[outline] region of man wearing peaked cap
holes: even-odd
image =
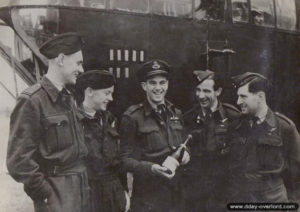
[[[88,155],[85,161],[88,172],[88,177],[90,188],[90,204],[86,212],[123,212],[129,209],[129,199],[126,191],[125,193],[126,183],[122,187],[120,176],[119,165],[120,167],[119,154],[119,135],[117,131],[117,120],[114,115],[110,113],[107,109],[108,104],[113,100],[114,87],[116,82],[113,74],[105,70],[91,70],[80,75],[77,81],[76,86],[77,99],[81,122],[84,127],[85,142],[88,149]],[[126,172],[125,175],[122,179],[126,179]],[[127,200],[127,209],[126,208],[126,198]]]
[[[234,106],[221,102],[220,97],[222,90],[222,79],[218,74],[209,70],[203,71],[197,70],[193,72],[197,83],[195,91],[196,101],[193,107],[183,115],[186,130],[193,135],[193,140],[188,144],[191,151],[191,162],[187,165],[184,179],[187,196],[185,198],[186,204],[186,211],[219,212],[227,211],[227,198],[229,191],[229,177],[228,173],[229,159],[229,154],[231,154],[231,150],[229,146],[229,140],[230,128],[233,122],[239,118],[240,112]]]
[[[185,139],[183,128],[183,123],[180,111],[171,103],[165,99],[168,88],[168,81],[170,69],[166,62],[159,60],[152,60],[142,65],[137,74],[146,97],[144,102],[130,107],[127,110],[123,115],[120,126],[121,144],[121,152],[122,168],[126,171],[133,173],[133,186],[131,208],[132,212],[150,211],[161,212],[182,212],[182,182],[180,179],[180,171],[181,167],[177,167],[186,164],[189,160],[189,154],[184,148],[178,149]],[[172,152],[179,153],[179,149],[183,153],[181,158],[171,158]],[[173,165],[173,172],[162,164],[167,164],[167,160],[169,165]]]
[[[293,122],[282,114],[272,111],[268,105],[266,100],[270,90],[269,82],[266,77],[256,73],[248,72],[233,78],[237,89],[238,98],[237,103],[239,105],[244,116],[240,118],[239,124],[235,126],[232,147],[236,153],[232,159],[231,166],[233,195],[230,199],[231,202],[253,202],[274,203],[291,202],[300,203],[300,136]]]
[[[142,66],[138,71],[138,78],[140,82],[144,81],[151,77],[151,76],[160,75],[164,76],[168,78],[170,70],[170,68],[168,64],[164,61],[160,60],[153,60],[143,64]]]
[[[24,190],[33,199],[35,211],[41,212],[45,211],[58,212],[74,211],[81,212],[85,211],[87,204],[89,186],[88,184],[86,167],[82,161],[88,153],[83,138],[83,131],[82,126],[78,120],[76,107],[73,96],[65,87],[70,84],[74,85],[79,74],[83,72],[83,60],[81,48],[81,39],[76,33],[65,33],[57,36],[51,39],[41,46],[40,52],[49,59],[49,65],[47,73],[42,79],[40,83],[36,84],[22,92],[11,115],[11,124],[7,155],[7,165],[9,173],[15,180],[24,184]]]

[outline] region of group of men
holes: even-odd
[[[239,110],[232,105],[221,102],[219,98],[222,92],[222,80],[217,73],[208,70],[193,72],[197,83],[195,91],[196,104],[184,114],[165,98],[169,86],[170,66],[162,60],[152,60],[144,64],[137,72],[137,76],[145,95],[144,102],[129,107],[124,113],[120,122],[106,109],[112,100],[116,82],[113,74],[103,70],[95,70],[83,71],[82,40],[80,36],[74,33],[66,33],[53,38],[41,46],[40,52],[49,59],[48,71],[41,81],[22,92],[11,115],[10,133],[7,156],[7,165],[10,175],[17,181],[23,183],[25,192],[32,198],[36,212],[117,212],[130,210],[134,212],[152,211],[159,212],[184,212],[227,211],[227,204],[231,202],[291,202],[300,203],[300,136],[292,121],[269,108],[266,100],[270,88],[268,80],[260,74],[248,72],[233,78],[237,90]],[[126,175],[127,171],[133,174],[132,194],[129,199]],[[66,88],[70,84],[75,86],[75,100],[72,92]]]

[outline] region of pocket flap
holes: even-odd
[[[156,132],[154,131],[158,132],[159,130],[160,129],[156,126],[155,125],[151,126],[144,126],[139,129],[140,132],[143,133],[147,133]]]
[[[171,123],[170,125],[171,129],[176,130],[182,130],[183,128],[183,126],[179,123],[172,123],[174,124]]]
[[[53,116],[45,117],[42,121],[43,126],[47,129],[52,125],[54,125],[59,126],[65,124],[63,123],[68,123],[68,119],[67,116],[63,115],[56,115],[58,116]]]
[[[223,127],[218,127],[215,129],[215,133],[218,134],[223,134],[227,132],[227,128]]]
[[[280,136],[265,136],[267,137],[262,137],[258,139],[258,144],[261,144],[275,146],[281,146],[283,145],[282,140]]]

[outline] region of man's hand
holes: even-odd
[[[186,165],[190,160],[190,154],[185,150],[183,154],[183,155],[180,165]]]
[[[166,178],[171,179],[174,177],[175,173],[175,172],[172,173],[168,168],[161,166],[157,164],[153,164],[151,168],[151,170],[155,175],[162,176]]]

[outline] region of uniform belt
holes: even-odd
[[[60,176],[71,175],[75,175],[79,173],[82,173],[86,171],[86,168],[83,162],[84,161],[76,161],[76,162],[64,165],[58,165],[48,166],[45,170],[45,174],[48,176]]]

